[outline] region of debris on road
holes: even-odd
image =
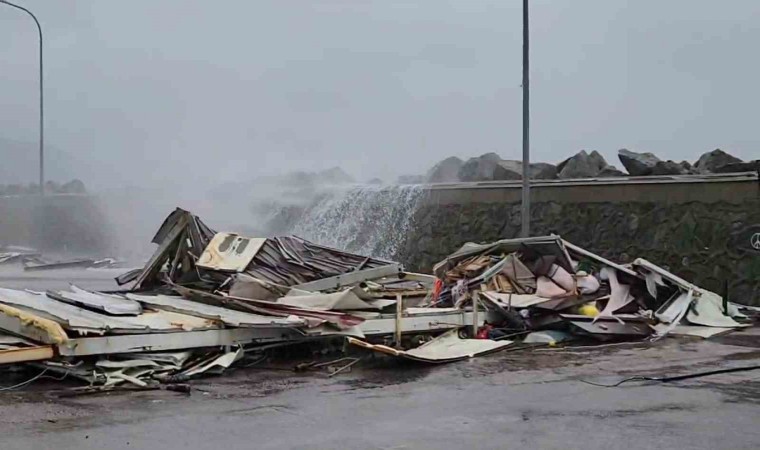
[[[294,237],[249,238],[232,233],[216,233],[192,213],[178,209],[168,216],[152,240],[159,246],[142,269],[134,270],[116,278],[125,289],[115,292],[93,292],[72,285],[69,290],[41,292],[0,288],[1,364],[25,362],[105,388],[126,384],[145,387],[152,383],[222,372],[248,354],[257,354],[273,346],[324,342],[329,339],[350,336],[365,339],[393,340],[394,336],[423,335],[457,329],[472,323],[472,311],[452,308],[418,308],[434,285],[435,277],[405,272],[399,263],[339,251]]]
[[[719,295],[701,288],[642,258],[637,259],[630,265],[618,264],[563,240],[558,235],[503,240],[488,244],[466,244],[433,268],[442,287],[432,300],[433,305],[462,307],[481,303],[486,310],[485,323],[479,324],[477,333],[486,330],[485,337],[497,336],[526,330],[569,333],[568,337],[589,337],[599,340],[648,338],[656,340],[670,333],[706,337],[749,326],[748,317],[740,312],[738,306],[726,301]]]
[[[344,252],[295,237],[251,238],[234,233],[214,231],[192,213],[178,208],[167,217],[151,241],[158,246],[144,267],[127,272],[116,279],[122,290],[111,292],[95,292],[72,285],[69,290],[41,292],[0,288],[0,364],[26,363],[47,371],[86,382],[91,388],[109,390],[126,385],[146,389],[206,374],[221,374],[245,358],[265,359],[271,349],[295,345],[330,346],[330,342],[347,340],[351,348],[432,364],[456,361],[509,348],[520,349],[587,338],[594,340],[657,340],[669,334],[708,337],[748,326],[757,311],[745,310],[714,293],[701,288],[641,258],[628,265],[617,264],[553,235],[480,244],[468,243],[435,266],[432,275],[408,272],[397,262]],[[360,358],[351,358],[350,362],[330,375],[349,370]],[[86,263],[71,261],[26,268],[79,264]]]

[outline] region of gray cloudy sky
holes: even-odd
[[[381,0],[267,0],[248,1],[128,0],[17,0],[37,13],[45,32],[47,142],[51,151],[51,177],[77,176],[96,186],[135,183],[175,183],[187,172],[194,183],[211,184],[289,169],[322,169],[338,164],[361,179],[377,176],[389,180],[401,173],[419,173],[449,154],[466,157],[496,150],[503,158],[519,158],[521,119],[521,2],[517,0],[403,1]],[[760,0],[533,0],[532,5],[532,145],[534,160],[558,161],[582,148],[597,149],[617,165],[617,148],[654,152],[664,158],[694,160],[700,153],[719,147],[744,158],[760,157],[758,117],[760,66],[756,58],[760,32]],[[37,136],[36,35],[31,18],[0,4],[0,139],[34,142]],[[15,174],[34,181],[37,169],[31,158],[29,172]]]

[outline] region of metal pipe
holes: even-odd
[[[522,177],[523,181],[522,186],[521,223],[521,237],[530,237],[530,175],[529,166],[530,162],[529,149],[529,31],[528,8],[528,0],[523,0],[523,67],[522,80],[523,102],[523,127],[522,142],[523,146],[522,163]]]
[[[41,26],[35,15],[29,10],[19,5],[4,0],[0,0],[0,3],[2,3],[20,10],[31,16],[37,26],[39,39],[39,181],[40,195],[44,195],[44,114],[43,83],[43,38]]]

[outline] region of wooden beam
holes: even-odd
[[[0,365],[5,364],[45,360],[53,358],[55,355],[54,348],[51,344],[47,346],[25,347],[13,349],[0,350]]]

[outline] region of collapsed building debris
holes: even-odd
[[[96,259],[88,258],[79,258],[60,260],[53,260],[45,256],[39,251],[32,248],[17,246],[0,246],[0,265],[20,264],[23,271],[28,272],[78,268],[122,268],[123,262],[113,258],[100,258]]]
[[[414,307],[423,303],[435,280],[432,276],[405,272],[399,263],[347,253],[293,237],[257,239],[230,233],[216,233],[190,212],[178,209],[168,216],[152,240],[158,247],[142,269],[130,271],[116,278],[125,289],[114,292],[93,292],[72,285],[69,290],[38,292],[0,288],[0,325],[5,343],[0,352],[0,363],[33,361],[50,371],[68,374],[104,388],[128,382],[137,386],[178,378],[183,379],[211,371],[221,372],[249,352],[257,352],[264,346],[312,342],[322,338],[350,336],[391,342],[403,335],[431,333],[457,329],[473,322],[470,310]]]
[[[490,244],[467,244],[436,265],[434,271],[439,280],[440,289],[431,301],[435,305],[461,307],[468,304],[482,304],[486,311],[486,321],[478,326],[477,333],[486,337],[500,336],[525,330],[563,333],[563,339],[585,337],[601,340],[616,339],[659,339],[670,333],[706,337],[749,326],[747,315],[741,313],[738,306],[716,294],[699,287],[642,258],[637,259],[630,265],[618,264],[563,240],[558,236],[551,236],[501,240]]]
[[[143,268],[130,271],[115,279],[122,289],[114,292],[95,292],[72,285],[69,290],[33,291],[0,288],[0,364],[26,363],[106,389],[125,384],[147,389],[207,373],[220,373],[244,359],[274,347],[345,339],[356,348],[426,363],[445,363],[510,348],[518,349],[588,338],[595,340],[657,340],[669,334],[707,337],[748,326],[749,320],[740,307],[641,258],[628,265],[617,264],[553,235],[520,239],[508,239],[486,244],[467,243],[433,268],[434,275],[406,272],[399,263],[340,251],[295,237],[253,238],[226,232],[217,233],[188,211],[177,209],[168,216],[151,241],[158,246]],[[340,372],[359,362],[353,358]]]

